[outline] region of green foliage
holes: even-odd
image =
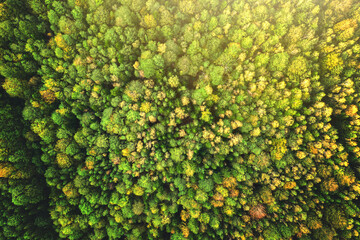
[[[212,179],[210,178],[208,179],[204,179],[199,181],[199,188],[206,192],[210,192],[212,191],[214,187],[214,183]]]
[[[223,83],[223,80],[224,68],[220,66],[211,66],[210,69],[210,78],[213,85],[219,85]]]
[[[269,69],[272,71],[281,71],[285,69],[288,63],[289,55],[285,52],[281,52],[283,53],[278,53],[271,56],[270,60]]]
[[[0,239],[283,239],[359,239],[360,151],[360,95],[359,69],[360,4],[356,1],[275,0],[269,1],[239,0],[230,1],[208,0],[118,0],[70,0],[66,1],[34,0],[6,0],[0,2],[0,210]]]
[[[24,104],[20,99],[12,98],[1,89],[0,94],[0,171],[1,178],[0,199],[0,239],[34,239],[47,238],[51,239],[55,237],[55,233],[52,228],[50,217],[47,212],[48,202],[47,204],[46,184],[41,171],[41,162],[37,144],[27,144],[26,140],[32,141],[36,140],[31,137],[30,129],[28,123],[23,120],[21,112]]]

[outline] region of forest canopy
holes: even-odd
[[[360,2],[355,0],[38,0],[0,0],[0,239],[130,239],[250,239],[269,240],[296,239],[305,240],[360,239]]]

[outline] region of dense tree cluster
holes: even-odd
[[[0,70],[2,91],[0,97],[0,239],[263,239],[267,240],[294,239],[358,239],[360,230],[360,2],[352,0],[62,0],[0,0]]]

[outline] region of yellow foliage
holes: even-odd
[[[142,102],[140,107],[140,111],[143,112],[147,113],[150,112],[151,108],[151,103],[149,102]]]
[[[334,47],[332,46],[326,46],[321,50],[325,53],[329,53],[334,51]]]
[[[231,122],[231,126],[233,130],[234,130],[238,128],[243,126],[243,125],[239,120],[235,120]]]
[[[355,28],[350,28],[348,29],[347,29],[341,33],[340,34],[338,37],[339,40],[341,41],[345,41],[351,38],[352,37],[353,37],[355,30]]]
[[[178,107],[176,108],[175,109],[175,113],[177,118],[182,119],[184,119],[187,115],[183,109],[179,107]]]
[[[307,62],[305,58],[301,56],[300,56],[293,60],[288,69],[289,73],[293,74],[294,75],[301,75],[305,73],[307,69]]]
[[[66,48],[67,46],[66,42],[65,42],[64,38],[63,38],[61,33],[60,33],[58,34],[54,37],[54,38],[57,45],[59,47],[62,49]]]
[[[190,101],[188,97],[185,96],[184,95],[181,99],[183,106],[185,106],[190,103]]]
[[[122,150],[122,155],[126,157],[130,156],[130,152],[128,148],[126,148]]]
[[[58,85],[58,84],[54,79],[50,78],[46,78],[44,81],[44,86],[48,88],[49,89],[54,90],[54,87],[55,89]]]
[[[355,28],[357,27],[357,23],[355,19],[346,19],[342,21],[336,24],[335,24],[334,28],[333,28],[335,32],[344,31],[350,28]]]
[[[213,94],[209,95],[210,96],[206,99],[209,101],[212,101],[216,103],[217,101],[218,103],[219,97],[217,95]]]
[[[72,183],[70,181],[69,183],[65,185],[62,189],[62,190],[64,193],[68,198],[72,198],[78,196],[77,190],[76,189]]]
[[[287,140],[285,139],[276,139],[274,142],[274,146],[272,152],[273,157],[277,160],[283,159],[282,158],[287,151],[287,146],[286,148]]]
[[[88,153],[89,155],[94,156],[96,155],[96,152],[94,148],[91,148]]]
[[[9,95],[13,97],[23,97],[24,95],[24,90],[26,89],[26,85],[25,81],[19,79],[13,78],[6,78],[2,86]]]
[[[138,61],[136,61],[133,65],[134,69],[138,70],[138,69],[140,65]]]
[[[190,213],[191,218],[199,218],[199,217],[201,213],[201,211],[197,209],[192,209],[191,208]]]
[[[181,225],[181,227],[180,227],[183,235],[185,238],[189,238],[188,237],[190,233],[190,232],[189,228],[185,225]]]
[[[73,62],[73,64],[74,66],[78,66],[83,65],[83,62],[80,56],[79,56],[75,58]]]
[[[75,0],[75,5],[78,6],[82,7],[86,7],[86,0]]]
[[[62,217],[58,218],[58,221],[62,227],[64,227],[72,223],[73,221],[73,219],[65,216],[63,214]],[[63,228],[62,231],[63,234],[69,235],[70,233],[68,229],[69,228]]]
[[[223,183],[222,183],[224,187],[229,189],[232,188],[233,188],[237,186],[237,182],[236,178],[232,177],[227,177],[229,178],[224,178]]]
[[[231,207],[227,206],[224,208],[224,213],[229,216],[231,216],[235,213],[233,209]]]
[[[294,189],[292,188],[296,187],[296,182],[292,181],[290,182],[286,182],[284,186],[285,189]]]
[[[213,87],[212,89],[211,85],[206,85],[208,86],[204,86],[206,87],[204,88],[207,94],[210,95],[213,93]]]
[[[216,188],[217,193],[220,193],[223,198],[229,197],[228,196],[229,193],[228,190],[224,188],[220,185],[219,184]]]
[[[57,164],[58,164],[60,168],[66,168],[70,167],[72,163],[70,157],[66,154],[62,153],[58,153],[56,157]]]
[[[6,18],[8,14],[8,12],[6,8],[6,4],[4,3],[0,3],[0,18],[1,20]]]
[[[68,111],[68,109],[64,108],[60,108],[62,109],[56,109],[56,112],[60,114],[61,115],[65,115]]]
[[[352,188],[353,190],[359,194],[360,194],[360,183],[357,183],[353,185]]]
[[[313,154],[318,154],[318,150],[314,145],[310,145],[309,148],[309,152]]]
[[[334,73],[340,73],[342,69],[343,61],[338,53],[331,53],[327,55],[324,62],[325,66],[325,68],[331,71],[334,71]]]
[[[184,162],[183,166],[185,175],[189,177],[192,177],[194,175],[195,171],[195,169],[191,166],[189,162]]]
[[[209,122],[210,120],[211,112],[208,110],[201,112],[201,114],[202,114],[200,118],[200,119],[206,122]]]
[[[45,136],[46,130],[46,122],[43,120],[37,120],[31,124],[31,128],[33,131],[33,132],[37,134],[42,138]]]
[[[358,107],[355,105],[350,105],[346,110],[345,112],[347,116],[353,117],[358,111]]]
[[[62,66],[58,66],[55,70],[58,72],[62,73],[64,71],[64,67]]]
[[[66,54],[64,56],[65,59],[69,59],[72,58],[67,54],[69,53],[73,50],[72,49],[70,46],[68,46],[63,37],[61,33],[60,33],[58,34],[54,37],[54,41],[55,40],[57,46],[63,50]],[[61,71],[61,65],[59,69],[58,68],[55,70],[60,71]]]
[[[156,214],[159,210],[156,206],[150,206],[150,210],[152,214]]]
[[[85,162],[85,164],[88,170],[89,169],[90,170],[94,168],[95,162],[93,160],[87,159]]]
[[[0,163],[0,178],[4,178],[17,179],[29,178],[30,177],[30,173],[28,172],[24,172],[20,170],[18,170],[13,166],[9,163],[5,162],[6,163]]]
[[[183,220],[185,223],[190,216],[188,212],[189,211],[182,210],[180,214],[182,222]]]
[[[144,21],[147,28],[155,28],[157,25],[157,23],[153,15],[148,14],[144,17]]]
[[[344,185],[349,186],[354,183],[356,179],[354,175],[346,173],[340,173],[338,177],[338,182],[339,180],[340,185]]]
[[[134,185],[133,189],[132,189],[134,194],[137,196],[142,196],[144,193],[144,188],[141,187],[137,185]]]
[[[337,182],[336,182],[334,178],[330,178],[330,179],[325,181],[323,184],[323,185],[325,189],[326,190],[332,192],[336,191],[337,190],[339,186]]]
[[[45,90],[40,91],[40,94],[46,103],[50,104],[54,102],[56,99],[55,95],[53,91],[49,89]]]
[[[34,76],[30,78],[28,82],[29,85],[35,85],[39,82],[39,78],[35,76]]]
[[[149,121],[152,123],[156,122],[156,117],[155,117],[151,115],[150,117],[149,115]]]
[[[178,87],[180,83],[179,80],[178,76],[171,76],[168,80],[169,85],[174,88]]]
[[[300,231],[304,234],[309,234],[310,232],[310,231],[305,225],[301,224],[300,227]]]
[[[120,212],[117,212],[114,217],[116,222],[119,223],[123,221],[124,220]]]
[[[230,197],[235,198],[237,198],[238,197],[240,192],[239,191],[238,189],[230,189]]]
[[[164,54],[166,51],[166,44],[164,44],[160,43],[159,45],[158,43],[158,52],[162,54]],[[136,69],[138,68],[135,68],[135,65],[134,68]]]
[[[124,93],[134,101],[137,102],[139,95],[137,92],[128,90],[124,90],[126,91]],[[95,87],[94,88],[95,90]]]
[[[41,105],[36,101],[31,101],[32,106],[36,108],[40,107]]]
[[[260,136],[261,132],[260,128],[258,127],[254,129],[250,132],[250,133],[251,136],[255,137]]]
[[[171,220],[169,216],[162,216],[162,220],[161,221],[162,225],[166,225],[171,223]]]
[[[322,222],[318,219],[312,219],[311,224],[308,224],[309,228],[312,229],[318,229],[322,228]]]
[[[9,164],[7,163],[0,163],[0,178],[6,178],[10,177],[10,176],[15,170],[15,168]]]
[[[56,142],[55,149],[57,151],[65,152],[66,147],[69,145],[69,140],[64,138],[62,139],[60,139]]]
[[[306,153],[302,151],[298,151],[297,150],[296,155],[299,159],[304,159],[306,157]]]

